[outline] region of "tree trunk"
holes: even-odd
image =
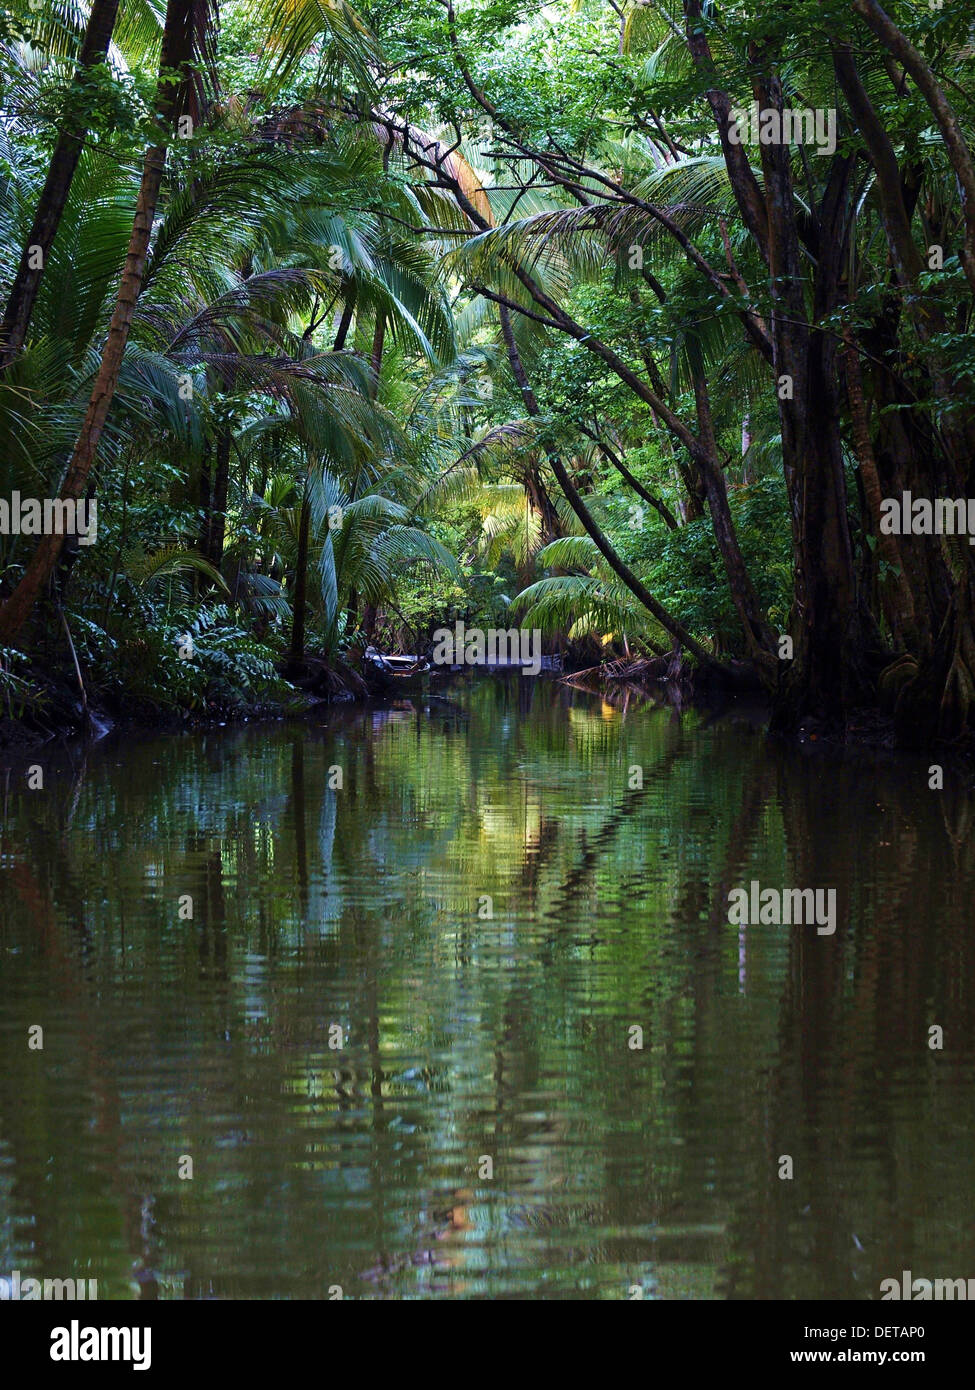
[[[385,317],[382,311],[378,310],[370,359],[372,373],[371,394],[374,401],[378,398],[386,326]]]
[[[198,544],[199,551],[205,558],[209,558],[211,551],[211,532],[213,508],[213,480],[211,463],[213,451],[209,435],[205,435],[202,442],[200,470],[199,497],[199,505],[202,521]],[[202,576],[197,576],[198,582],[197,592],[201,591],[204,582]]]
[[[595,443],[600,452],[642,500],[655,509],[669,530],[675,531],[679,529],[677,520],[665,503],[654,495],[631,473],[617,453],[596,433],[580,425],[581,432]]]
[[[786,666],[773,713],[773,728],[793,732],[807,715],[831,724],[843,724],[849,712],[868,697],[866,622],[859,602],[849,524],[839,416],[835,337],[816,330],[839,305],[848,229],[847,212],[853,156],[838,153],[833,157],[816,218],[817,261],[814,274],[812,314],[809,319],[803,287],[807,272],[801,257],[788,145],[761,145],[769,230],[769,282],[773,306],[771,323],[785,474],[792,518],[795,597],[793,612],[793,658]],[[775,73],[756,80],[754,90],[761,109],[783,110],[782,84]]]
[[[167,144],[151,146],[146,154],[131,237],[115,306],[86,413],[60,492],[60,498],[77,500],[85,489],[118,382],[122,360],[142,284],[153,222],[167,154]],[[171,129],[177,117],[185,82],[173,78],[173,71],[180,71],[193,54],[189,20],[194,7],[193,0],[169,0],[161,53],[157,97],[160,122],[165,130]],[[43,535],[25,572],[13,593],[0,610],[0,644],[14,642],[53,571],[65,538],[63,534]]]
[[[975,293],[975,165],[956,115],[946,98],[931,69],[920,54],[875,0],[853,0],[853,7],[863,18],[868,26],[915,81],[933,114],[941,132],[959,186],[965,227],[965,240],[961,258],[969,283]]]
[[[881,527],[881,506],[883,498],[868,421],[859,358],[849,330],[844,355],[847,390],[854,444],[868,512],[877,547],[890,572],[880,582],[881,600],[895,641],[913,649],[917,642],[917,629],[913,598],[904,573],[904,566],[896,538]]]
[[[308,569],[311,535],[311,510],[309,494],[309,481],[306,477],[300,510],[294,596],[292,607],[292,627],[286,673],[291,678],[301,675],[304,661],[307,608]],[[354,282],[349,289],[344,307],[340,317],[332,350],[336,352],[343,350],[352,321],[356,298],[356,292]],[[382,343],[380,338],[379,353],[381,358]]]
[[[207,530],[208,546],[206,558],[219,570],[223,557],[231,454],[231,431],[229,425],[223,425],[217,431],[215,443],[215,464]]]
[[[549,453],[549,460],[564,495],[586,531],[617,576],[636,598],[678,642],[704,666],[720,669],[720,665],[683,626],[670,615],[621,560],[589,512],[558,455]],[[502,331],[515,381],[521,392],[528,414],[537,418],[540,408],[520,358],[510,320],[510,311],[501,305],[500,312]]]
[[[307,576],[310,539],[311,508],[308,492],[308,481],[306,481],[300,510],[294,598],[292,609],[292,627],[287,672],[290,678],[299,675],[304,661],[305,634],[307,606]]]
[[[709,457],[697,463],[707,500],[713,530],[724,567],[730,591],[744,634],[747,654],[765,684],[770,688],[774,686],[778,675],[777,636],[761,607],[742,555],[728,499],[725,475],[713,460],[718,456],[706,382],[703,372],[695,371],[694,387],[698,418],[698,435]]]
[[[67,99],[66,111],[51,158],[46,178],[0,326],[0,371],[6,368],[23,347],[44,269],[65,208],[87,132],[76,127],[77,114],[72,109],[72,103],[81,95],[89,71],[106,58],[119,7],[119,0],[93,0],[77,69]]]

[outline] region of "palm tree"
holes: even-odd
[[[169,0],[163,34],[155,112],[163,142],[152,145],[146,152],[133,225],[114,310],[84,419],[59,494],[62,499],[76,501],[84,491],[118,382],[123,356],[141,286],[169,139],[180,116],[188,109],[197,78],[190,64],[203,57],[198,35],[212,32],[206,24],[197,24],[201,0]],[[65,538],[61,534],[43,535],[20,583],[0,609],[0,642],[9,643],[16,639],[40,593],[52,573]]]
[[[181,117],[199,118],[203,111],[203,73],[212,55],[213,29],[208,0],[170,0],[163,29],[154,117],[161,136],[146,152],[129,245],[112,315],[85,414],[60,490],[61,499],[76,500],[84,492],[122,371],[123,359],[143,286],[156,208],[162,186],[168,144]],[[54,568],[63,543],[63,535],[42,536],[25,573],[0,610],[0,642],[15,640]],[[271,40],[276,47],[275,80],[280,82],[300,59],[298,31],[309,22],[307,7],[297,7],[292,28],[282,30],[282,13],[292,7],[272,6]],[[317,26],[337,35],[336,56],[339,67],[350,59],[363,70],[350,39],[351,10],[343,6],[331,14],[318,13]],[[165,254],[156,256],[155,270],[165,263]]]
[[[67,116],[57,138],[49,167],[0,324],[0,372],[20,353],[25,341],[39,285],[65,206],[84,143],[86,132],[78,127],[78,118],[69,99]],[[95,67],[105,62],[118,11],[119,0],[93,0],[71,92],[76,104]]]

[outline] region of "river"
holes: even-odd
[[[99,1297],[879,1298],[883,1278],[975,1276],[975,943],[970,802],[946,772],[946,790],[929,790],[928,762],[776,746],[747,709],[713,713],[583,694],[549,679],[473,675],[452,682],[444,700],[332,709],[304,720],[163,736],[111,736],[91,749],[38,754],[45,785],[31,790],[23,767],[0,775],[4,798],[0,900],[0,1276],[97,1278]],[[732,925],[728,893],[751,884],[836,889],[836,927]]]

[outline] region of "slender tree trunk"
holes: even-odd
[[[524,481],[531,509],[539,516],[541,523],[541,541],[544,545],[562,536],[563,530],[558,514],[549,496],[538,467],[531,466],[525,470]]]
[[[205,435],[202,442],[200,471],[199,504],[202,520],[198,547],[200,552],[205,558],[209,558],[211,551],[211,533],[213,509],[213,480],[211,464],[213,451],[209,435]],[[201,583],[203,576],[197,576]]]
[[[688,47],[700,80],[708,83],[706,94],[714,119],[729,176],[744,224],[755,240],[764,257],[768,257],[769,230],[767,204],[751,166],[745,145],[730,140],[733,104],[727,93],[716,85],[715,67],[703,24],[703,0],[684,0],[685,25]]]
[[[80,114],[72,108],[83,91],[90,70],[106,58],[119,7],[119,0],[93,0],[79,60],[67,101],[67,108],[52,155],[48,171],[0,326],[0,371],[5,368],[23,348],[44,269],[65,208],[87,132],[76,125]]]
[[[558,455],[549,453],[549,460],[564,495],[586,531],[617,576],[636,598],[678,642],[704,666],[720,669],[720,665],[683,626],[672,617],[622,561],[600,529],[585,504]],[[540,409],[517,349],[508,309],[502,305],[499,310],[503,335],[515,381],[521,392],[528,415],[538,417]]]
[[[287,674],[292,677],[300,674],[304,663],[307,607],[308,566],[310,549],[311,512],[308,479],[306,478],[302,498],[299,522],[294,598],[292,606],[292,627],[287,666]],[[356,296],[354,286],[350,290],[340,318],[332,351],[343,350],[352,320]]]
[[[85,417],[60,492],[61,499],[77,500],[84,492],[119,379],[120,368],[142,284],[153,222],[167,154],[166,143],[150,147],[146,154],[131,237],[115,306]],[[189,20],[194,0],[169,0],[161,53],[158,92],[159,117],[163,129],[170,130],[178,114],[182,83],[172,77],[192,56]],[[13,593],[0,610],[0,643],[9,644],[15,640],[51,575],[64,541],[64,534],[43,535],[24,574]]]
[[[358,622],[359,600],[359,592],[354,588],[349,595],[348,601],[345,612],[346,616],[346,636],[355,631]]]
[[[215,443],[215,463],[211,501],[211,511],[208,524],[208,550],[205,557],[219,570],[223,556],[231,455],[231,430],[229,425],[221,425],[217,432]]]
[[[706,382],[702,373],[695,372],[694,386],[698,417],[698,433],[709,457],[698,464],[708,503],[714,534],[723,563],[729,588],[744,634],[747,653],[765,683],[773,688],[779,672],[777,657],[773,655],[777,645],[777,636],[763,612],[742,555],[728,499],[725,475],[712,460],[718,455]]]
[[[668,529],[675,531],[679,529],[677,521],[670,510],[664,502],[649,492],[644,486],[629,470],[615,451],[600,438],[598,434],[581,425],[581,432],[593,441],[599,450],[607,460],[637,494],[660,515]]]
[[[332,351],[340,351],[344,349],[345,342],[352,323],[355,307],[356,297],[356,290],[354,282],[349,289],[339,321]]]
[[[310,536],[311,511],[308,490],[308,480],[306,479],[300,510],[294,598],[292,609],[292,627],[288,663],[288,675],[292,677],[300,674],[304,659],[307,600],[307,577]]]
[[[847,390],[854,444],[872,528],[880,554],[888,568],[888,574],[880,581],[881,600],[895,640],[914,649],[917,643],[917,628],[913,597],[904,573],[904,566],[896,538],[881,528],[881,506],[883,498],[869,426],[859,359],[852,337],[848,331],[844,356]]]
[[[961,490],[975,447],[975,431],[969,409],[967,385],[950,370],[938,337],[949,330],[938,300],[920,290],[919,279],[924,269],[922,257],[914,241],[911,227],[921,172],[912,167],[902,171],[893,145],[862,84],[849,45],[836,43],[833,49],[834,68],[874,168],[881,215],[895,276],[902,291],[901,302],[926,348],[927,367],[931,374],[933,394],[944,403],[956,402],[956,409],[943,412],[940,431],[941,441],[957,477],[953,486]]]
[[[869,27],[914,80],[932,112],[941,132],[960,190],[965,229],[965,239],[961,259],[970,285],[975,293],[975,165],[957,117],[932,71],[921,55],[875,0],[853,0],[853,7],[863,18]]]
[[[378,309],[370,360],[372,371],[372,378],[371,393],[374,400],[378,398],[386,326],[385,317]]]

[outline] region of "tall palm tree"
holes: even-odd
[[[123,368],[123,360],[144,283],[155,214],[163,182],[168,145],[182,116],[198,119],[203,112],[204,74],[212,56],[214,28],[208,0],[170,0],[163,29],[154,116],[160,137],[146,152],[128,249],[88,405],[60,489],[61,499],[75,501],[84,493]],[[52,572],[65,539],[60,535],[42,536],[23,576],[0,610],[0,643],[15,640]],[[301,58],[297,28],[281,28],[290,6],[267,6],[273,13],[271,37],[275,50],[275,78],[280,81]],[[352,60],[367,76],[350,36],[351,10],[341,5],[332,15],[318,15],[318,30],[336,31],[339,66]],[[298,29],[308,24],[308,9],[298,6],[293,16]],[[165,255],[156,256],[156,273],[165,262]]]
[[[209,13],[209,0],[169,0],[163,34],[155,112],[161,140],[146,151],[133,226],[114,310],[87,409],[59,494],[61,499],[75,501],[83,494],[114,395],[142,280],[169,141],[180,116],[188,110],[199,80],[191,64],[204,58],[213,29],[199,15]],[[52,573],[64,541],[63,533],[42,536],[20,583],[0,609],[0,642],[10,643],[18,636],[40,593]]]

